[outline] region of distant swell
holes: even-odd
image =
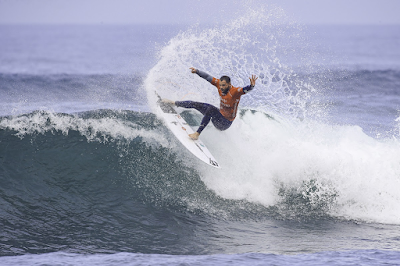
[[[62,112],[69,113],[104,108],[112,109],[117,108],[133,108],[132,103],[140,106],[146,103],[145,95],[140,88],[141,84],[141,77],[137,76],[102,74],[43,74],[39,75],[31,74],[20,74],[0,73],[0,115],[23,114],[35,111],[39,109],[49,110],[55,112]]]

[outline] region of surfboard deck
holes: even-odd
[[[187,123],[180,115],[176,110],[174,106],[166,104],[161,101],[161,97],[157,94],[158,98],[157,105],[158,110],[160,114],[164,119],[165,123],[170,130],[176,137],[192,154],[205,163],[216,168],[220,168],[219,164],[213,156],[208,149],[200,139],[196,140],[191,139],[188,135],[194,133],[193,129]]]

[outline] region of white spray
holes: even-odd
[[[290,191],[295,191],[312,206],[328,205],[324,211],[332,216],[387,223],[400,223],[400,143],[396,140],[377,140],[367,136],[358,126],[338,126],[316,121],[317,117],[325,112],[324,108],[314,108],[312,98],[323,88],[316,88],[296,78],[296,72],[282,63],[277,52],[283,44],[277,40],[285,40],[286,47],[304,52],[291,38],[302,34],[296,25],[288,23],[281,9],[264,7],[249,11],[242,16],[225,25],[203,30],[196,28],[181,33],[172,39],[160,52],[158,63],[151,69],[145,81],[150,106],[155,101],[154,89],[162,96],[175,100],[189,99],[218,105],[218,94],[214,87],[197,76],[190,73],[189,67],[196,67],[216,77],[230,75],[235,86],[246,86],[249,82],[248,78],[252,73],[259,77],[255,89],[250,93],[242,97],[240,108],[258,110],[254,112],[247,111],[236,119],[230,129],[221,133],[209,125],[200,136],[223,167],[218,170],[202,165],[197,166],[206,185],[222,197],[229,199],[243,199],[268,206],[279,205]]]

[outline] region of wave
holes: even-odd
[[[75,203],[87,201],[111,211],[114,204],[119,204],[128,198],[134,206],[144,204],[174,212],[218,218],[235,219],[312,219],[325,217],[399,224],[398,209],[398,174],[399,142],[395,139],[377,140],[367,136],[358,126],[334,126],[304,123],[294,126],[275,119],[261,112],[241,110],[240,116],[229,131],[220,132],[213,128],[204,131],[202,139],[222,165],[222,169],[213,169],[198,161],[188,153],[153,114],[128,111],[99,110],[72,115],[40,111],[16,117],[4,117],[0,119],[1,173],[1,199],[12,211],[5,209],[1,211],[17,215],[19,206],[26,212],[34,206],[39,209],[49,208],[49,213],[71,211],[81,213],[90,206],[83,204],[81,209]],[[183,115],[189,117],[194,127],[199,120],[199,116],[186,111]]]
[[[193,232],[193,226],[206,225],[209,219],[263,219],[279,214],[269,207],[243,200],[228,200],[218,195],[204,184],[200,170],[204,169],[169,132],[153,114],[128,111],[98,110],[73,115],[40,111],[18,116],[1,117],[0,122],[0,178],[1,226],[4,230],[1,255],[51,252],[66,248],[72,252],[79,250],[82,244],[88,252],[106,252],[110,250],[124,250],[132,246],[137,252],[154,253],[153,244],[163,239],[163,248],[156,252],[175,253],[176,235],[181,231]],[[117,241],[122,233],[135,237],[121,241]],[[187,244],[188,253],[192,244]],[[188,238],[193,237],[186,232]]]
[[[27,115],[3,117],[0,121],[3,167],[2,172],[7,180],[12,179],[29,178],[31,174],[44,173],[36,178],[55,179],[71,178],[79,183],[87,176],[91,177],[97,173],[106,183],[122,179],[131,184],[138,195],[139,201],[152,203],[156,206],[166,205],[179,208],[184,205],[186,211],[201,212],[221,215],[226,206],[220,202],[217,195],[205,187],[200,177],[199,171],[204,169],[199,163],[175,138],[163,125],[154,114],[129,111],[98,110],[73,115],[40,111],[34,112]],[[209,199],[225,206],[206,209],[202,208],[202,204]],[[193,123],[197,123],[198,117],[184,112],[183,116]],[[111,177],[104,177],[102,173],[112,172],[115,176]],[[27,161],[31,161],[28,167],[23,164]],[[51,186],[44,190],[53,190]],[[11,170],[5,171],[6,165]],[[68,174],[77,173],[76,177]],[[229,215],[229,210],[224,214]]]
[[[5,117],[0,120],[0,176],[1,226],[4,231],[1,255],[49,252],[67,248],[72,251],[79,250],[82,245],[90,252],[105,252],[109,250],[123,250],[133,246],[139,252],[155,252],[152,248],[154,243],[162,239],[166,243],[164,252],[174,252],[176,229],[166,230],[162,229],[177,227],[176,223],[185,212],[187,205],[201,194],[205,195],[210,194],[198,178],[197,172],[186,165],[176,150],[176,143],[170,140],[166,130],[153,114],[126,111],[122,112],[102,110],[73,115],[52,113],[41,111],[15,117]],[[135,237],[121,241],[117,241],[122,233]]]

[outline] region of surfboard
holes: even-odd
[[[164,120],[166,125],[169,129],[175,136],[185,147],[188,150],[195,156],[202,161],[207,164],[216,168],[220,168],[219,164],[208,149],[200,139],[194,140],[189,137],[189,133],[190,134],[194,133],[193,129],[187,123],[180,115],[176,110],[174,106],[166,104],[161,101],[161,97],[157,94],[158,99],[157,104],[158,111]]]

